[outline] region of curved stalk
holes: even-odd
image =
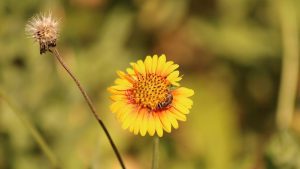
[[[49,48],[49,51],[54,55],[61,65],[64,68],[74,81],[79,89],[84,98],[88,105],[92,113],[104,131],[106,136],[107,137],[112,148],[122,168],[125,169],[125,166],[120,154],[110,135],[108,130],[105,125],[96,112],[96,110],[91,100],[84,89],[79,81],[74,75],[65,63],[63,59],[60,55],[58,51],[54,46],[53,48]]]
[[[295,1],[287,0],[277,0],[279,11],[280,23],[282,34],[282,38],[283,52],[281,77],[279,93],[277,109],[276,115],[277,125],[279,129],[288,129],[292,120],[295,104],[296,95],[297,89],[298,78],[299,64],[299,37],[297,23],[297,13],[295,8],[296,4],[291,4]]]
[[[28,119],[22,114],[24,113],[20,111],[8,98],[1,90],[0,92],[0,99],[1,97],[3,101],[5,101],[10,108],[16,115],[20,120],[22,124],[25,128],[31,135],[41,149],[44,153],[55,169],[56,168],[62,168],[60,167],[59,167],[58,160],[57,158],[49,146],[41,135]]]

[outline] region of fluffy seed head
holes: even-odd
[[[58,21],[54,19],[53,18],[51,12],[47,13],[49,14],[39,14],[31,18],[28,22],[25,28],[26,33],[36,41],[39,43],[40,47],[40,54],[42,54],[49,50],[49,47],[55,47],[56,45],[56,41],[58,37]]]

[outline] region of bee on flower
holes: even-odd
[[[111,98],[113,102],[110,107],[111,111],[116,114],[117,118],[122,124],[122,129],[128,129],[136,135],[140,133],[143,137],[147,133],[152,137],[156,132],[159,137],[163,137],[163,130],[170,133],[172,128],[178,129],[178,121],[186,121],[186,116],[189,112],[192,106],[193,102],[189,97],[195,94],[193,90],[180,86],[179,82],[182,78],[179,74],[179,70],[175,70],[180,66],[171,61],[166,61],[166,56],[164,55],[159,56],[155,55],[152,57],[148,55],[144,61],[139,60],[135,63],[131,63],[132,68],[127,68],[126,73],[122,71],[117,72],[119,76],[115,81],[115,85],[108,89],[111,94]]]

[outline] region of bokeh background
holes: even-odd
[[[160,139],[160,169],[300,169],[300,150],[299,145],[300,127],[299,92],[291,90],[297,96],[291,100],[293,116],[287,128],[279,131],[276,116],[280,86],[282,59],[290,54],[298,56],[298,25],[300,13],[300,1],[294,0],[279,1],[271,0],[61,0],[0,0],[0,6],[0,111],[0,169],[28,169],[55,168],[32,135],[32,130],[28,129],[28,123],[37,130],[51,149],[60,168],[73,169],[96,169],[119,168],[118,162],[103,132],[89,111],[85,102],[71,79],[50,54],[39,55],[39,46],[25,35],[24,27],[28,19],[37,13],[51,11],[55,17],[60,19],[60,37],[58,41],[58,48],[66,61],[87,90],[97,108],[98,113],[109,129],[129,169],[145,169],[151,167],[152,145],[152,137],[136,136],[122,129],[114,116],[109,110],[110,101],[107,89],[113,82],[116,77],[116,70],[123,70],[132,62],[154,54],[166,54],[168,59],[180,64],[180,70],[183,75],[182,85],[194,89],[195,93],[193,97],[194,105],[186,122],[180,122],[178,129]],[[291,68],[298,70],[297,64],[291,64]],[[297,82],[297,77],[290,81]],[[288,45],[284,45],[285,38]]]

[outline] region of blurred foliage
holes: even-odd
[[[106,89],[116,77],[115,71],[124,69],[132,61],[143,58],[148,55],[165,53],[169,60],[173,60],[180,65],[180,70],[183,75],[182,85],[195,89],[194,105],[187,121],[179,124],[179,129],[167,134],[161,139],[160,154],[160,168],[187,169],[300,169],[299,160],[300,113],[298,100],[291,131],[278,133],[275,124],[275,113],[280,76],[282,48],[280,26],[276,1],[266,0],[188,0],[184,1],[166,0],[37,0],[0,0],[0,89],[6,93],[23,114],[40,132],[59,159],[62,168],[80,169],[85,168],[119,168],[118,163],[104,134],[90,113],[83,99],[73,82],[49,54],[39,55],[38,45],[24,35],[24,26],[29,18],[37,13],[51,11],[60,20],[61,30],[58,47],[66,61],[84,85],[97,107],[98,113],[108,127],[122,154],[129,169],[150,168],[152,137],[136,136],[122,129],[108,108],[110,103]],[[0,99],[0,169],[30,169],[51,168],[51,164],[8,104]],[[300,14],[300,1],[291,0],[295,4]]]
[[[279,169],[283,168],[288,169],[296,169],[300,168],[300,163],[299,158],[300,154],[299,139],[293,133],[287,132],[281,132],[283,133],[279,133],[272,138],[268,149],[267,150],[266,158],[267,162],[267,168],[272,169]]]

